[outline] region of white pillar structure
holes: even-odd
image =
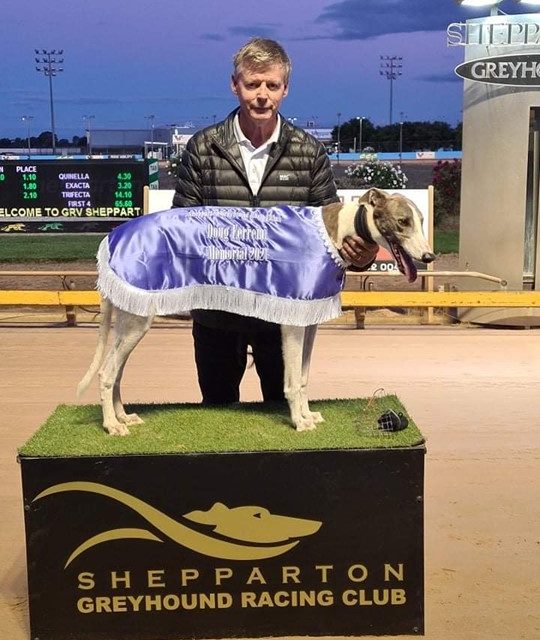
[[[463,151],[460,229],[460,269],[483,272],[506,279],[510,290],[540,290],[540,229],[539,206],[540,154],[540,14],[504,15],[474,19],[448,26],[448,41],[450,45],[464,45],[465,61],[455,71],[464,78]],[[460,314],[461,320],[484,324],[526,326],[540,325],[540,309],[467,309]],[[475,281],[475,288],[492,288],[487,281]],[[463,288],[471,288],[470,281],[463,283]]]

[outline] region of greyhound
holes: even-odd
[[[421,212],[412,201],[400,194],[389,194],[373,187],[355,202],[330,204],[322,207],[321,216],[327,236],[337,257],[345,237],[356,234],[385,247],[393,254],[399,270],[411,282],[416,279],[417,272],[414,261],[428,264],[436,258],[423,233]],[[143,421],[135,414],[127,414],[121,401],[120,386],[124,367],[129,356],[151,326],[153,318],[152,312],[129,311],[119,302],[113,303],[102,289],[101,317],[98,344],[92,363],[77,388],[77,397],[81,396],[97,372],[99,377],[104,430],[113,435],[129,435],[128,425],[139,424]],[[310,361],[317,325],[310,321],[295,321],[294,325],[283,321],[281,326],[284,367],[284,393],[288,403],[292,423],[298,431],[312,430],[324,420],[320,413],[309,411],[307,389]],[[116,341],[107,353],[106,348],[114,311],[116,318]],[[347,263],[342,263],[343,274]]]

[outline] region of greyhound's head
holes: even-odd
[[[428,264],[436,258],[424,235],[422,225],[423,217],[417,206],[411,200],[400,194],[389,194],[379,189],[372,188],[363,195],[358,201],[359,206],[355,220],[355,227],[359,235],[367,236],[371,235],[371,239],[389,250],[393,255],[400,271],[412,282],[416,279],[417,270],[413,260]]]

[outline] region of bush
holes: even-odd
[[[383,189],[401,189],[406,187],[408,179],[399,165],[394,165],[389,162],[373,161],[368,161],[347,167],[343,177],[338,182],[339,188],[366,188],[375,187]]]
[[[433,170],[433,178],[432,183],[434,187],[434,220],[435,224],[439,224],[442,220],[450,221],[458,219],[460,210],[461,172],[461,160],[454,160],[452,161],[438,161]]]

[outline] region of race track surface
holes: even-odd
[[[426,636],[429,640],[532,640],[539,637],[540,477],[540,331],[468,328],[459,326],[435,327],[370,327],[360,332],[349,327],[320,329],[315,347],[310,386],[311,398],[370,396],[379,388],[398,395],[427,438],[426,478],[425,482]],[[26,595],[25,550],[20,474],[15,451],[59,403],[75,403],[75,387],[91,360],[97,336],[95,323],[75,328],[3,326],[1,332],[0,512],[2,516],[0,556],[0,638],[25,640],[29,637]],[[179,327],[160,326],[152,330],[135,352],[126,369],[123,394],[126,403],[199,401],[189,323]],[[249,369],[242,386],[243,400],[260,399],[255,371]],[[94,383],[84,401],[97,402],[97,388]]]

